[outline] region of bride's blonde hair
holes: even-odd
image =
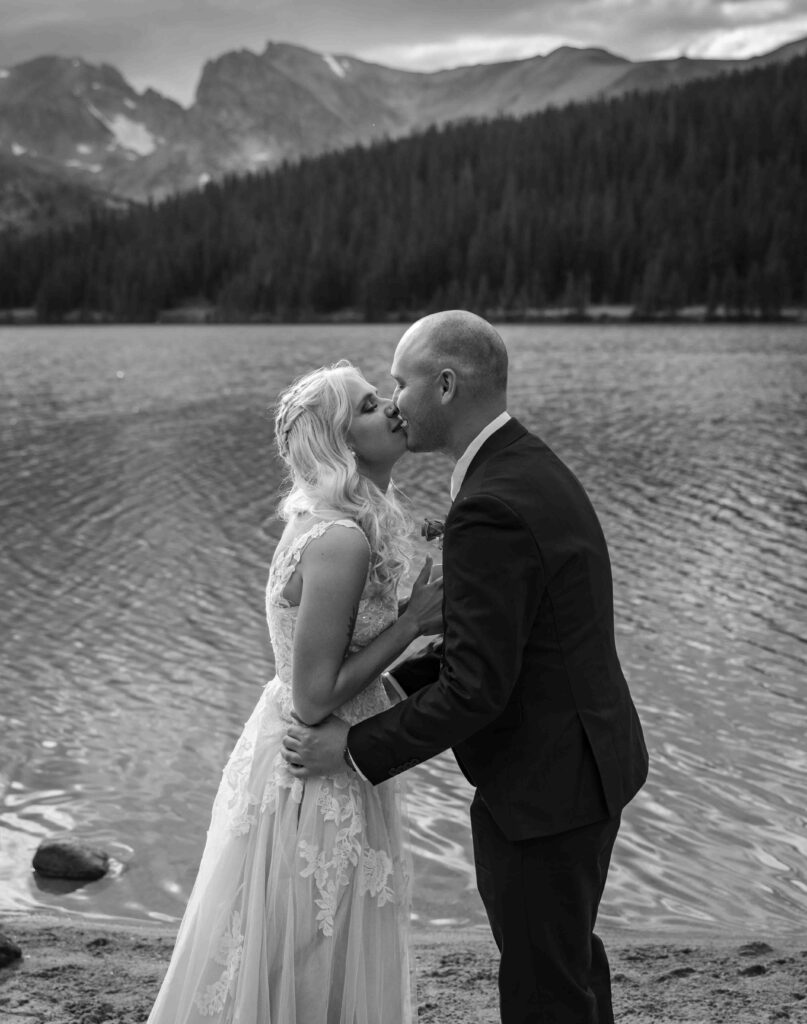
[[[396,496],[393,484],[385,494],[358,472],[356,457],[347,440],[353,412],[348,387],[349,380],[364,383],[364,378],[348,360],[341,360],[331,366],[318,368],[298,379],[279,396],[275,418],[276,448],[289,469],[288,489],[279,506],[278,513],[286,521],[296,514],[310,514],[328,518],[349,518],[356,521],[367,537],[371,551],[368,580],[383,589],[394,588],[409,563],[408,537],[411,525]]]

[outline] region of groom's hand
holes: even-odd
[[[298,777],[337,774],[346,770],[347,766],[344,756],[349,725],[337,717],[332,715],[316,726],[308,726],[298,721],[290,726],[282,742],[283,754],[288,764],[290,773]]]

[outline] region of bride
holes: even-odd
[[[346,752],[344,770],[335,775],[302,780],[292,776],[282,755],[281,741],[292,715],[313,724],[334,713],[351,724],[383,710],[390,702],[379,676],[415,638],[441,630],[441,582],[429,582],[431,563],[427,560],[399,617],[397,586],[406,565],[407,522],[390,486],[391,469],[407,448],[393,407],[345,360],[302,377],[280,396],[275,424],[278,451],[288,467],[291,485],[279,508],[287,524],[271,562],[265,607],[278,674],[266,686],[227,763],[214,804],[204,853],[163,984],[147,1022],[152,1024],[406,1024],[414,1018],[407,947],[408,883],[397,778],[374,787],[356,773]]]

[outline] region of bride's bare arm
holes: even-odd
[[[295,713],[305,722],[311,724],[318,722],[359,692],[386,668],[419,636],[432,632],[440,601],[440,583],[428,584],[430,561],[425,565],[413,589],[413,598],[402,615],[366,647],[346,657],[353,632],[369,563],[368,543],[360,532],[348,527],[334,526],[306,547],[299,564],[302,580],[302,590],[294,638],[292,677],[292,690]]]

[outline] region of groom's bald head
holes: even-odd
[[[446,451],[458,457],[474,436],[506,409],[507,355],[503,341],[493,327],[482,318],[463,310],[450,310],[429,315],[419,320],[405,332],[395,351],[390,372],[396,383],[393,399],[403,422],[409,451]]]
[[[427,315],[411,326],[400,340],[395,356],[404,355],[427,371],[437,373],[446,368],[455,371],[462,392],[477,399],[505,399],[507,385],[508,357],[504,343],[496,330],[483,318],[464,310],[449,310]]]

